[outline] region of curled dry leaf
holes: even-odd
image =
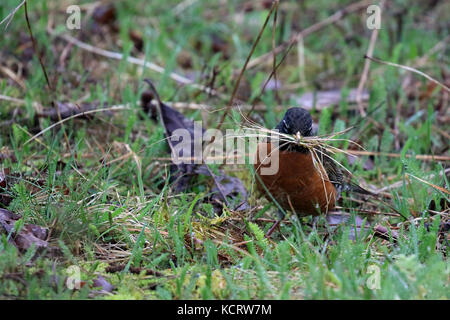
[[[19,250],[24,251],[28,249],[34,244],[38,249],[47,248],[48,244],[44,239],[47,239],[48,229],[32,224],[25,224],[22,229],[18,233],[14,229],[15,224],[22,216],[13,213],[8,210],[4,209],[0,209],[0,225],[5,232],[9,234],[12,233],[12,238],[11,236],[10,242],[14,244]]]
[[[394,230],[390,230],[386,227],[380,225],[376,225],[374,228],[374,235],[378,237],[385,240],[390,240],[390,238],[391,236],[394,242],[397,241],[398,236],[398,232]]]
[[[215,185],[212,191],[214,195],[212,197],[212,201],[219,200],[228,203],[229,200],[236,205],[235,210],[244,210],[248,208],[247,199],[247,192],[241,180],[235,177],[231,177],[220,171],[218,176],[213,174],[206,165],[182,161],[178,164],[172,163],[170,168],[174,191],[177,193],[185,191],[188,187],[193,177],[198,174],[210,176],[214,179]],[[160,100],[158,94],[151,81],[146,80],[152,90],[152,94],[146,93],[141,98],[142,106],[144,110],[153,110],[151,103],[151,97],[155,97],[158,102],[157,110],[160,115],[160,121],[165,130],[166,137],[172,137],[174,133],[177,129],[183,129],[190,134],[191,147],[190,154],[195,155],[194,143],[196,137],[203,136],[205,130],[194,125],[194,121],[186,118],[183,114],[164,103]],[[178,140],[166,139],[172,152],[179,143],[183,143],[182,139]],[[182,159],[185,156],[182,148],[177,148],[177,156]]]
[[[105,292],[111,292],[114,290],[114,286],[107,281],[103,276],[99,275],[98,275],[96,279],[93,280],[93,287],[100,287],[102,293]]]
[[[212,192],[211,201],[215,203],[223,201],[220,191],[222,192],[223,196],[232,201],[232,205],[234,209],[238,211],[245,210],[249,208],[247,201],[247,191],[240,179],[226,175],[222,170],[219,170],[219,174],[215,175],[215,179],[221,187],[221,190],[218,189],[217,185],[213,187]],[[202,165],[197,167],[195,173],[202,174],[207,176],[211,176],[211,173],[207,169],[206,165]]]
[[[361,235],[361,231],[365,231],[369,228],[370,224],[362,218],[358,216],[355,216],[355,220],[353,222],[351,218],[348,214],[330,214],[326,216],[327,223],[331,226],[335,226],[346,223],[350,222],[352,223],[352,227],[350,230],[349,235],[349,239],[354,240]]]
[[[105,25],[111,25],[115,23],[117,18],[117,15],[115,6],[111,3],[109,4],[101,4],[95,8],[92,16],[94,20],[95,21],[100,24]]]

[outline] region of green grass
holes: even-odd
[[[270,241],[261,237],[272,224],[255,218],[276,218],[276,208],[255,191],[250,192],[249,202],[257,209],[239,214],[225,210],[220,217],[213,215],[212,206],[204,202],[213,183],[207,178],[198,179],[188,193],[174,194],[167,182],[168,162],[160,159],[169,156],[162,128],[143,114],[138,102],[144,86],[142,78],[152,78],[163,100],[207,104],[216,109],[223,108],[228,102],[170,80],[170,72],[193,76],[197,83],[208,84],[213,67],[219,68],[215,88],[230,96],[236,79],[269,10],[260,8],[244,13],[240,8],[245,1],[229,1],[225,7],[213,1],[197,1],[178,14],[172,9],[180,2],[117,1],[119,32],[99,35],[91,31],[92,19],[82,14],[83,29],[69,34],[91,44],[129,56],[136,56],[165,67],[163,75],[125,62],[109,59],[72,47],[62,66],[59,58],[67,44],[45,32],[50,17],[55,29],[65,34],[66,5],[60,1],[34,2],[28,4],[31,25],[54,89],[49,93],[37,56],[26,62],[21,37],[28,35],[23,8],[19,10],[8,28],[1,26],[0,59],[10,70],[16,65],[27,68],[24,89],[0,72],[0,94],[25,100],[24,106],[0,99],[0,148],[12,151],[16,159],[1,159],[1,169],[7,169],[8,188],[5,192],[14,199],[5,208],[22,216],[16,227],[30,222],[49,229],[52,250],[36,255],[33,248],[22,254],[8,241],[8,234],[2,233],[0,241],[0,299],[84,299],[90,297],[92,282],[100,273],[117,288],[111,293],[94,297],[98,299],[449,299],[448,247],[437,249],[440,219],[429,210],[432,201],[448,222],[448,212],[439,204],[450,200],[447,194],[417,180],[412,175],[448,190],[448,175],[441,175],[449,162],[415,160],[409,156],[420,154],[448,155],[450,124],[442,120],[446,106],[443,91],[436,88],[421,99],[419,95],[427,92],[427,81],[414,74],[411,79],[418,88],[409,96],[401,86],[407,73],[398,69],[372,63],[367,86],[371,93],[367,109],[373,121],[360,117],[355,106],[342,101],[338,106],[311,112],[322,133],[331,133],[358,123],[358,128],[344,136],[356,140],[368,151],[401,154],[398,158],[379,155],[372,158],[363,155],[351,165],[343,154],[336,157],[370,188],[378,189],[403,181],[401,187],[389,189],[391,207],[378,203],[377,212],[398,212],[403,216],[366,215],[372,225],[396,226],[399,235],[397,243],[376,238],[371,227],[353,240],[348,239],[353,228],[350,222],[331,230],[322,216],[313,226],[313,219],[290,216]],[[247,103],[264,104],[267,109],[256,117],[271,129],[284,114],[274,106],[295,106],[295,97],[315,90],[340,89],[345,93],[358,85],[370,36],[361,14],[352,14],[337,23],[311,35],[304,40],[306,86],[300,86],[296,48],[292,50],[277,74],[281,83],[280,100],[269,89],[259,98],[259,91],[271,70],[271,63],[246,72],[244,81],[250,89]],[[448,19],[438,17],[449,11],[443,1],[429,10],[426,3],[412,5],[406,1],[396,1],[385,11],[374,55],[387,61],[411,65],[448,35]],[[35,101],[49,107],[51,100],[96,103],[108,106],[130,103],[131,109],[116,112],[112,115],[96,114],[93,119],[72,119],[28,143],[29,138],[52,124],[48,118],[35,119]],[[277,43],[288,39],[293,34],[327,17],[350,1],[337,5],[315,0],[299,5],[294,1],[281,1],[276,32]],[[442,50],[431,55],[420,69],[443,82],[442,75],[449,72],[449,56]],[[85,285],[81,290],[69,290],[65,284],[69,266],[78,266]],[[247,166],[225,166],[225,171],[242,179],[250,191],[252,176]],[[260,56],[272,48],[271,21],[252,57]],[[144,41],[143,53],[136,51],[128,33],[130,29],[141,31]],[[212,49],[212,34],[219,35],[227,45],[228,58]],[[182,50],[192,59],[192,69],[184,70],[176,59]],[[19,1],[6,0],[0,7],[0,18],[5,17]],[[221,112],[206,113],[208,127],[216,127]],[[107,273],[108,262],[126,265],[124,272]],[[346,197],[343,204],[354,217],[359,206]],[[187,116],[200,121],[205,114],[195,110],[182,110]],[[238,237],[250,241],[238,251],[232,243]],[[398,113],[398,147],[393,134],[394,120]],[[379,274],[379,289],[370,289],[368,285]],[[238,123],[228,118],[223,128],[236,128]],[[399,18],[394,14],[402,10],[402,30],[398,29]],[[127,272],[133,267],[142,267],[142,274]],[[188,240],[193,231],[201,244]],[[395,110],[399,100],[403,100],[400,114]],[[373,168],[362,168],[367,161],[373,161]],[[422,14],[426,10],[432,18],[427,20]],[[158,274],[145,274],[145,270],[154,270]],[[6,122],[16,113],[13,123]]]

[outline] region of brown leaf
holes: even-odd
[[[178,64],[179,65],[184,69],[190,69],[193,67],[193,63],[191,55],[188,51],[182,50],[181,50],[177,56],[176,60]]]
[[[129,36],[135,47],[138,51],[142,51],[143,49],[144,43],[142,33],[138,32],[140,31],[132,30],[133,29],[129,30]]]
[[[355,216],[355,224],[352,224],[350,230],[349,235],[349,239],[354,240],[355,240],[357,236],[359,237],[363,229],[366,230],[369,228],[370,225],[366,220],[363,226],[364,219],[358,216]],[[350,215],[340,214],[330,214],[326,216],[326,219],[329,225],[334,226],[335,226],[349,222],[354,222],[350,219]]]
[[[14,152],[5,147],[2,147],[0,151],[0,163],[7,159],[11,159],[11,161],[15,162],[17,161],[17,157],[16,159]]]
[[[249,207],[247,200],[247,191],[241,180],[235,177],[228,176],[221,170],[219,170],[219,174],[214,176],[216,183],[215,187],[211,191],[213,194],[210,199],[214,203],[212,204],[224,201],[224,197],[225,197],[233,202],[233,200],[238,200],[232,203],[234,210],[239,211],[248,209]],[[211,173],[207,169],[206,165],[198,166],[195,172],[204,175],[211,176]],[[219,190],[218,184],[219,185],[221,190]]]
[[[397,232],[394,230],[389,230],[389,229],[385,227],[380,225],[376,225],[374,228],[375,236],[385,240],[390,240],[389,233],[391,233],[392,238],[395,242],[397,240],[398,236],[398,232]]]
[[[109,283],[103,276],[99,275],[98,276],[97,278],[93,280],[93,286],[96,287],[100,287],[102,292],[111,292],[114,290],[114,286]]]
[[[117,15],[115,6],[111,3],[107,4],[103,4],[96,7],[93,13],[93,18],[96,22],[100,24],[107,25],[113,24],[116,20],[117,19]]]
[[[280,80],[276,80],[272,78],[267,82],[267,84],[265,88],[266,91],[271,91],[280,90],[280,89],[282,86],[282,84]]]
[[[171,170],[171,180],[174,184],[174,190],[177,194],[187,189],[192,178],[197,174],[203,174],[212,177],[215,183],[215,187],[213,190],[213,200],[219,199],[227,204],[229,199],[239,201],[235,210],[243,210],[248,207],[247,200],[247,192],[241,180],[237,178],[228,176],[221,171],[218,176],[213,174],[205,164],[195,164],[190,161],[182,162],[179,164],[172,164],[170,168]],[[188,119],[180,112],[163,103],[160,99],[156,90],[150,80],[146,79],[152,91],[152,95],[158,102],[157,109],[160,115],[160,121],[165,130],[166,137],[171,137],[176,129],[184,129],[190,134],[191,152],[191,157],[200,156],[195,154],[194,143],[198,142],[198,135],[202,136],[206,131],[202,128],[196,128],[193,121]],[[147,93],[146,96],[141,96],[141,101],[144,103],[143,108],[152,110],[148,104],[150,97]],[[178,144],[183,142],[182,140],[174,141],[166,139],[172,152]],[[181,158],[185,157],[182,149],[177,155]]]
[[[48,229],[32,224],[25,224],[22,229],[18,233],[14,229],[14,223],[22,217],[8,210],[0,208],[0,224],[7,233],[12,233],[11,241],[19,250],[24,251],[30,248],[33,244],[39,249],[46,248],[49,244],[43,239],[46,239],[48,233]]]

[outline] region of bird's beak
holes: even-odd
[[[297,142],[300,142],[301,138],[302,138],[300,132],[297,132],[295,135]]]

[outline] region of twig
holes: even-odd
[[[365,83],[366,83],[370,67],[370,60],[366,60],[364,66],[364,67],[357,90],[356,95],[356,99],[359,110],[362,117],[365,117],[366,115],[362,101],[362,94],[364,87]],[[379,29],[375,28],[372,32],[369,45],[367,51],[366,56],[372,56],[377,38],[379,33]],[[385,0],[382,0],[379,6],[381,11],[383,8]]]
[[[398,213],[386,212],[377,211],[364,209],[355,208],[351,208],[353,210],[357,211],[359,213],[374,215],[384,215],[397,217],[400,216]],[[347,212],[343,210],[347,209],[351,209],[350,208],[340,207],[341,206],[335,206],[336,211],[337,210],[341,210],[345,212]],[[364,201],[362,201],[362,203],[367,203]]]
[[[288,47],[295,43],[300,39],[305,37],[319,30],[340,20],[344,17],[349,14],[363,9],[373,2],[368,0],[364,0],[352,4],[348,6],[343,9],[339,10],[332,15],[325,19],[303,30],[295,35],[291,37],[290,41],[285,42],[277,47],[273,50],[267,53],[253,59],[248,63],[248,69],[252,68],[263,62],[270,61],[271,54],[278,54]]]
[[[60,121],[62,120],[58,104],[57,104],[53,98],[54,94],[54,91],[49,79],[47,72],[37,45],[37,43],[34,37],[28,15],[27,3],[25,0],[24,5],[25,17],[28,29],[32,43],[34,51],[38,58],[40,65],[45,77],[49,91],[52,103],[56,111],[58,118],[59,122]],[[68,136],[65,130],[63,130],[64,137],[66,141],[67,146],[70,150],[70,143],[68,137]]]
[[[62,35],[56,34],[55,30],[49,30],[48,32],[55,37],[59,37],[64,40],[78,47],[83,50],[105,57],[117,60],[123,60],[124,55],[120,53],[106,50],[102,49],[81,41],[75,38],[68,35]],[[190,86],[212,95],[220,97],[222,100],[227,98],[225,95],[221,94],[215,90],[212,90],[208,87],[195,83],[191,80],[174,72],[169,73],[170,78],[179,83]],[[137,57],[127,56],[126,61],[132,64],[138,65],[149,69],[158,73],[163,74],[166,72],[164,68],[158,65],[151,62],[136,58]]]
[[[371,151],[349,150],[347,150],[348,153],[352,155],[374,156],[384,156],[389,157],[400,158],[402,154],[393,153],[375,152]],[[438,161],[450,161],[450,156],[436,155],[415,155],[405,154],[406,159],[407,158],[414,158],[418,160],[425,160],[429,161],[433,160]]]
[[[279,62],[272,70],[264,84],[256,100],[264,93],[266,87],[270,80],[277,70],[282,64],[287,57],[290,51],[298,41],[306,35],[310,33],[307,32],[314,32],[316,24],[304,30],[305,34],[302,32],[298,33],[289,43],[285,43],[287,48]],[[336,12],[333,16],[329,17],[329,19],[334,16],[335,18],[332,18],[338,20],[344,16],[349,12],[345,10],[352,6],[349,6],[343,10]],[[250,118],[250,116],[254,110],[254,104],[248,113],[247,112],[246,118]],[[272,53],[272,52],[267,53],[264,57]],[[281,46],[272,51],[274,52]],[[321,21],[324,22],[328,20],[328,19]],[[320,27],[319,30],[322,26],[319,22]],[[358,3],[354,4],[357,5]]]
[[[234,99],[240,84],[240,82],[249,62],[251,57],[253,54],[258,43],[261,38],[262,34],[266,27],[271,15],[274,10],[276,6],[277,1],[274,1],[263,25],[252,47],[242,68],[238,77],[235,85],[229,102],[227,108],[223,114],[216,129],[219,130],[223,124],[224,121],[230,110],[233,105]]]
[[[286,51],[281,59],[276,66],[272,68],[272,70],[261,89],[260,92],[255,100],[256,102],[261,97],[264,92],[266,88],[266,87],[271,79],[276,73],[277,70],[282,64],[286,58],[288,54],[294,45],[296,43],[294,42],[293,41]],[[251,108],[245,117],[245,118],[249,119],[251,114],[254,110],[256,105],[254,103]]]
[[[214,106],[206,104],[189,102],[177,101],[167,101],[165,103],[176,109],[204,110],[210,113],[214,113],[227,109],[227,105],[221,108],[217,108]],[[20,105],[25,105],[26,101],[25,100],[0,94],[0,100],[4,100]],[[267,106],[262,104],[254,105],[254,110],[261,111],[267,111]],[[238,109],[245,110],[250,110],[252,107],[252,105],[246,104],[240,104]],[[281,105],[277,105],[270,108],[276,111],[282,111],[285,107]],[[156,103],[156,100],[152,100],[151,103]],[[136,103],[138,104],[141,102],[137,101]]]
[[[53,128],[65,122],[75,118],[78,117],[93,113],[101,112],[105,111],[122,110],[129,110],[133,109],[130,106],[126,105],[117,105],[119,106],[114,106],[106,108],[91,110],[76,114],[61,120],[55,123],[44,129],[25,142],[24,145],[28,144],[30,142],[43,134]]]
[[[16,83],[23,89],[25,90],[26,88],[24,81],[10,69],[5,66],[0,65],[0,71]]]
[[[27,3],[28,2],[24,1],[24,8],[26,21],[28,29],[32,43],[34,51],[37,55],[47,83],[48,87],[50,91],[54,91],[50,83],[46,69],[44,64],[43,63],[42,58],[39,52],[37,45],[37,43],[33,35],[30,23],[28,16]]]
[[[277,18],[278,10],[279,0],[275,0],[277,1],[274,1],[275,9],[273,22],[272,33],[272,47],[274,50],[276,45],[275,38],[277,22]],[[276,66],[277,65],[276,60],[276,55],[274,51],[272,60],[273,58],[272,70],[274,70],[274,79],[275,85],[274,90],[277,101],[279,101],[279,97],[278,92],[277,83]]]
[[[6,20],[8,20],[7,25],[6,23],[5,29],[7,29],[15,14],[26,2],[26,0],[23,0],[18,6],[3,19],[0,23],[1,26]]]
[[[191,6],[197,2],[199,0],[185,0],[181,2],[174,7],[173,10],[174,15],[179,15],[187,8]]]
[[[440,41],[434,46],[425,54],[421,57],[416,60],[414,64],[415,67],[420,67],[424,65],[431,55],[441,50],[446,48],[446,44],[450,39],[450,35],[447,36],[447,37]]]
[[[26,103],[26,101],[25,100],[12,97],[4,95],[2,95],[0,93],[0,100],[4,100],[6,101],[13,102],[20,105],[25,105]]]
[[[447,194],[450,194],[450,191],[447,190],[441,187],[426,181],[416,176],[409,173],[407,173],[407,175],[412,177],[423,183],[424,183],[438,190]]]
[[[403,186],[403,183],[408,184],[409,184],[409,180],[404,181],[399,181],[388,186],[382,188],[374,192],[377,193],[377,194],[384,191],[393,189],[398,188]],[[444,175],[450,172],[450,168],[448,168],[438,174],[440,176]],[[432,174],[428,176],[427,179],[431,179],[434,178],[435,174]]]
[[[400,68],[409,71],[416,73],[424,77],[430,81],[438,85],[444,89],[448,92],[450,92],[450,88],[445,85],[437,80],[426,74],[414,68],[407,66],[394,63],[386,61],[373,57],[372,57],[365,55],[365,58],[369,59],[376,62],[387,65]]]

